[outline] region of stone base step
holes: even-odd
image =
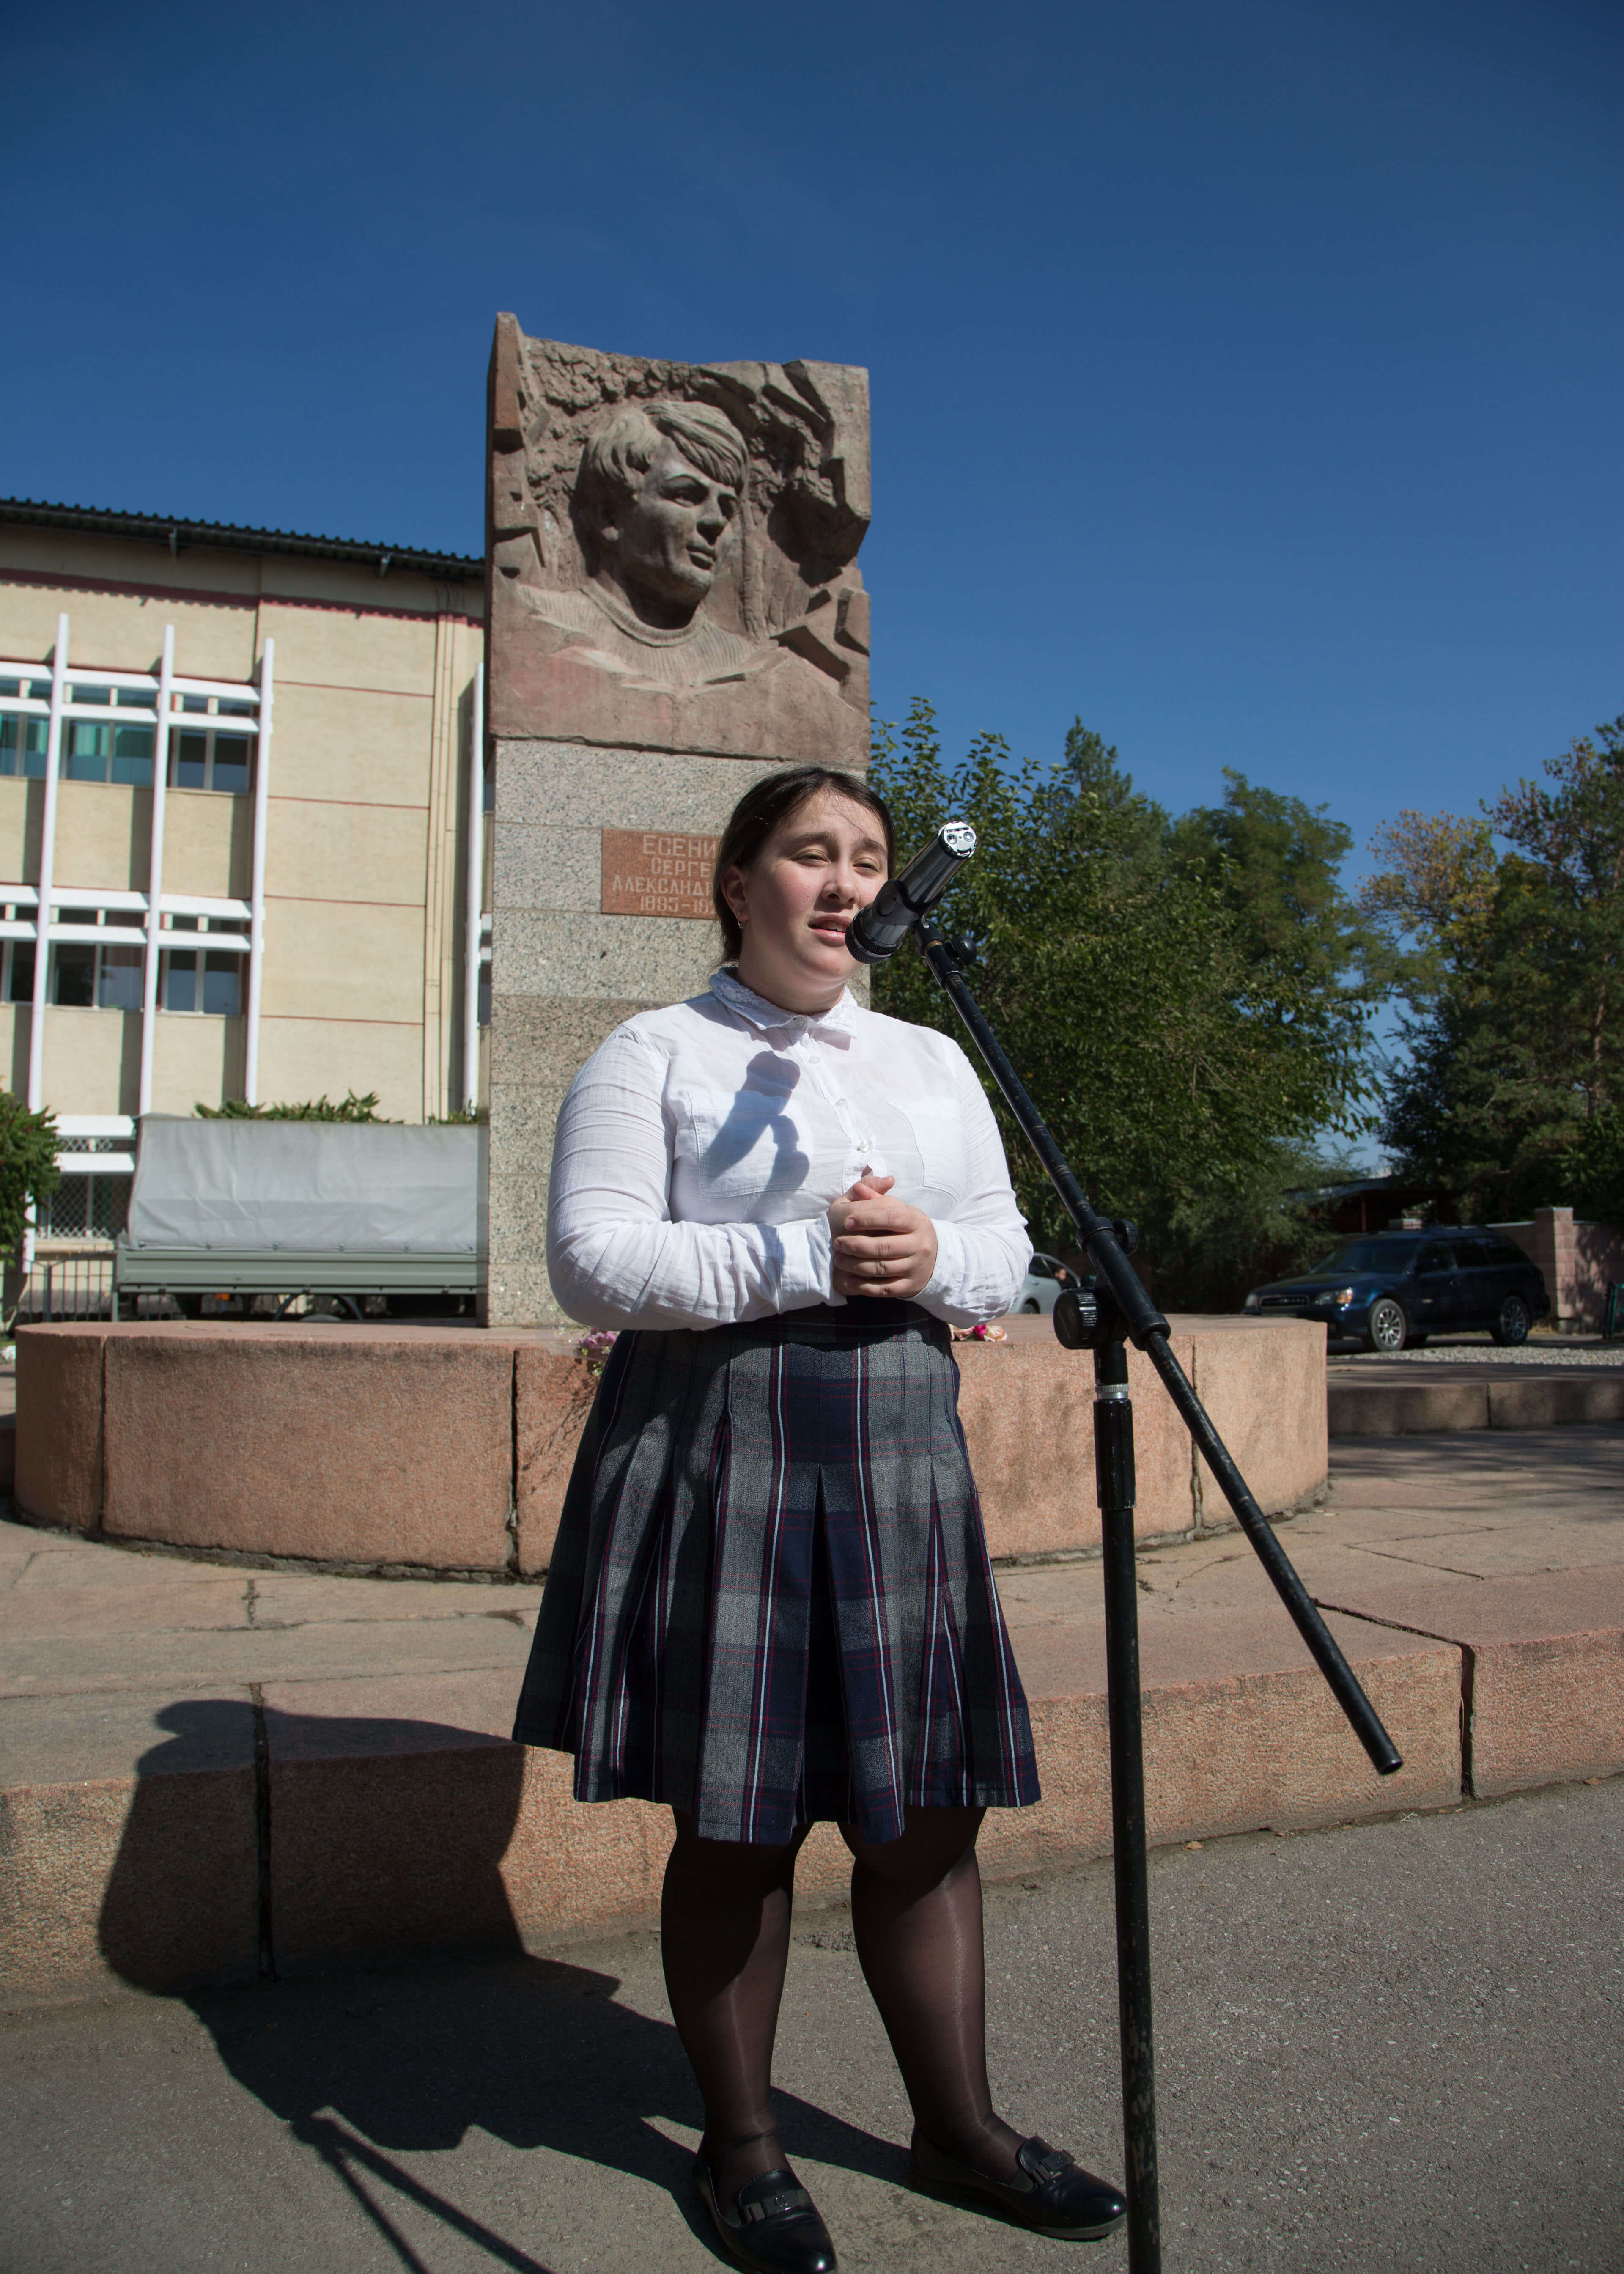
[[[149,1991],[443,1947],[525,1940],[535,1948],[654,1924],[670,1824],[665,1810],[635,1800],[584,1807],[571,1799],[568,1760],[506,1741],[516,1684],[508,1668],[431,1674],[7,1699],[0,1779],[0,1992],[11,2007],[101,1993],[120,1983]],[[1331,1624],[1406,1758],[1397,1778],[1377,1779],[1273,1600],[1252,1598],[1237,1609],[1148,1617],[1143,1634],[1149,1826],[1156,1843],[1446,1806],[1545,1781],[1624,1769],[1624,1569],[1602,1569],[1327,1600]],[[1034,1809],[989,1813],[981,1845],[984,1871],[996,1879],[1109,1849],[1108,1751],[1097,1566],[1070,1566],[1010,1584],[1009,1617],[1032,1706],[1045,1798]],[[818,1826],[799,1867],[803,1900],[838,1900],[848,1863],[833,1826]]]
[[[1327,1388],[1328,1435],[1333,1439],[1485,1429],[1528,1431],[1568,1425],[1617,1423],[1624,1419],[1624,1367],[1564,1368],[1552,1366],[1416,1363],[1399,1362],[1331,1366]]]

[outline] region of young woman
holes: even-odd
[[[728,959],[702,998],[627,1020],[582,1068],[560,1112],[549,1195],[549,1274],[561,1306],[586,1324],[619,1329],[574,1468],[514,1736],[574,1754],[578,1800],[636,1796],[672,1806],[676,1834],[663,1888],[662,1954],[673,2017],[705,2104],[694,2182],[737,2263],[773,2274],[829,2274],[836,2257],[822,2218],[786,2165],[770,2102],[771,2059],[788,1948],[795,1856],[813,1820],[835,1819],[853,1855],[852,1917],[859,1958],[893,2047],[915,2117],[909,2176],[921,2188],[975,2194],[1050,2235],[1103,2235],[1126,2217],[1119,2192],[994,2113],[985,2065],[981,1900],[974,1845],[984,1810],[1039,1798],[1026,1706],[1000,1611],[959,1426],[949,1329],[1008,1309],[1031,1255],[991,1111],[963,1052],[939,1034],[869,1013],[851,998],[846,930],[890,873],[895,846],[884,803],[855,778],[809,766],[767,777],[740,801],[719,846],[713,892]]]

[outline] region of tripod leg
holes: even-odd
[[[1120,2039],[1131,2274],[1160,2274],[1161,2258],[1141,1706],[1133,1520],[1136,1493],[1132,1405],[1128,1397],[1126,1350],[1120,1341],[1095,1350],[1096,1395],[1094,1410],[1097,1492],[1102,1523]]]

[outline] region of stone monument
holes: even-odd
[[[489,380],[487,525],[488,751],[494,808],[488,1247],[483,1314],[493,1326],[556,1321],[545,1262],[545,1201],[554,1121],[569,1081],[597,1044],[627,1015],[703,990],[720,952],[708,884],[717,836],[749,782],[781,765],[817,761],[861,772],[868,755],[868,602],[856,558],[869,517],[867,377],[861,369],[812,363],[686,365],[531,340],[506,314],[498,319]]]

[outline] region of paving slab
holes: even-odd
[[[237,1625],[222,1629],[135,1629],[121,1633],[12,1633],[5,1638],[0,1698],[71,1695],[114,1689],[150,1689],[169,1675],[179,1690],[364,1673],[384,1675],[410,1670],[413,1675],[496,1668],[507,1668],[516,1688],[527,1656],[530,1636],[522,1620],[504,1608],[477,1616],[462,1615],[429,1622],[338,1618],[266,1630]]]

